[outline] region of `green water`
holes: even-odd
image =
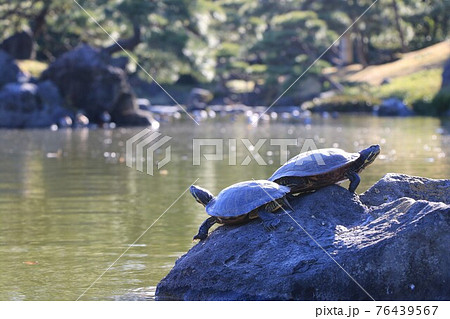
[[[285,138],[314,139],[318,147],[339,147],[353,152],[373,143],[381,143],[382,155],[362,175],[362,183],[357,191],[362,192],[386,173],[394,172],[438,178],[450,178],[450,123],[430,118],[413,118],[401,119],[362,117],[342,117],[338,119],[314,118],[311,125],[275,122],[254,127],[247,125],[243,119],[234,122],[206,121],[199,126],[187,120],[161,125],[160,132],[171,137],[172,161],[152,176],[125,166],[125,141],[142,129],[88,130],[0,130],[0,300],[75,300],[97,279],[95,283],[80,299],[87,300],[151,298],[155,286],[173,265],[176,259],[194,245],[191,239],[206,216],[201,206],[195,203],[188,192],[171,205],[194,181],[216,193],[228,185],[243,180],[267,178],[279,165],[279,149],[266,143],[259,152],[268,165],[260,166],[253,159],[248,166],[228,166],[228,139],[236,138],[237,163],[241,163],[249,153],[239,139],[247,138],[254,143],[260,138]],[[192,166],[192,141],[194,137],[225,138],[224,148],[226,153],[223,161],[203,161],[200,166]],[[155,223],[121,258],[122,253],[153,224]],[[290,147],[291,155],[295,155],[301,147]],[[117,260],[115,264],[99,279],[100,275]]]

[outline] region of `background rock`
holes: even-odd
[[[367,300],[372,297],[377,300],[450,300],[450,256],[449,239],[450,206],[439,201],[437,196],[450,193],[449,181],[439,181],[402,175],[389,174],[380,181],[360,198],[339,186],[333,185],[290,201],[296,212],[280,215],[281,222],[276,231],[266,231],[259,219],[240,226],[222,226],[213,231],[207,239],[199,243],[177,261],[173,269],[158,285],[156,295],[159,300]],[[360,287],[332,260],[331,255],[365,290]],[[377,206],[367,206],[363,203],[376,203],[381,198],[384,204]],[[428,196],[433,196],[433,202],[417,199]],[[408,189],[406,183],[425,186]],[[434,192],[437,185],[442,185],[442,192]],[[407,194],[414,198],[401,197],[401,190]],[[389,194],[393,188],[398,190],[395,196]],[[386,204],[384,199],[387,195],[391,196]],[[380,188],[378,193],[374,190],[376,185]]]
[[[374,108],[374,112],[379,116],[410,116],[414,115],[414,112],[398,98],[390,98],[383,100],[382,103]]]
[[[0,127],[13,128],[48,127],[57,122],[57,119],[70,113],[61,106],[61,98],[56,87],[52,82],[47,81],[37,85],[29,83],[11,83],[4,86],[0,91]]]
[[[50,79],[57,84],[60,91],[69,108],[76,110],[83,110],[91,121],[96,122],[101,122],[103,112],[108,112],[111,116],[113,121],[120,125],[150,125],[153,121],[151,113],[138,110],[135,96],[127,80],[126,73],[121,68],[108,64],[110,60],[109,56],[104,56],[101,51],[87,45],[82,45],[73,50],[66,53],[59,57],[41,76],[42,80]]]
[[[202,110],[206,108],[208,102],[210,102],[213,98],[213,94],[208,90],[200,88],[193,88],[189,94],[186,103],[188,110]]]
[[[0,88],[6,84],[16,82],[22,81],[25,77],[15,62],[12,56],[0,49]]]
[[[34,52],[34,42],[33,37],[31,31],[27,31],[23,30],[25,31],[18,32],[9,37],[3,41],[0,45],[0,49],[2,49],[16,59],[28,59],[33,58]]]

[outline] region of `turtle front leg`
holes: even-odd
[[[350,171],[346,174],[350,181],[350,184],[348,189],[351,193],[355,193],[356,189],[360,183],[360,178],[358,174],[354,171]]]
[[[203,240],[207,238],[209,229],[212,226],[216,223],[217,223],[217,219],[214,217],[209,217],[202,223],[199,229],[198,234],[193,237],[193,240],[198,239]]]
[[[258,210],[258,216],[262,219],[264,227],[268,230],[273,230],[276,228],[280,221],[280,219],[276,217],[273,213],[270,213],[264,210],[260,210],[259,212]]]

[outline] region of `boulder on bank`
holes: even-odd
[[[122,69],[110,64],[111,58],[100,50],[94,48],[88,45],[82,45],[64,54],[57,59],[50,66],[41,76],[41,80],[49,79],[56,83],[61,93],[69,108],[77,110],[83,110],[91,121],[96,122],[102,122],[102,115],[106,112],[111,115],[112,121],[120,125],[150,125],[154,122],[151,113],[139,110],[136,101],[135,95],[128,82],[126,72]]]
[[[200,88],[193,88],[189,94],[189,95],[186,102],[187,109],[191,111],[196,110],[204,110],[206,107],[208,102],[210,102],[213,98],[213,94],[208,90]]]
[[[0,49],[0,88],[9,83],[20,82],[24,81],[26,77],[20,70],[15,62],[13,57],[4,51]]]
[[[33,58],[34,54],[34,42],[32,32],[29,30],[24,30],[19,32],[18,32],[7,38],[0,44],[0,49],[5,51],[16,59],[29,59]]]
[[[282,221],[276,230],[271,232],[264,230],[261,221],[257,219],[240,226],[222,226],[213,231],[207,239],[199,243],[177,261],[173,269],[159,284],[155,296],[160,300],[372,300],[450,300],[450,248],[448,244],[450,237],[450,207],[447,202],[450,189],[450,180],[434,180],[404,175],[388,174],[359,198],[336,184],[290,201],[295,212],[280,215]]]
[[[381,104],[376,106],[375,105],[374,112],[379,116],[398,116],[402,117],[415,115],[414,114],[414,113],[408,106],[403,103],[403,101],[397,98],[390,98],[383,100]]]
[[[58,119],[70,113],[62,107],[62,100],[56,87],[51,81],[46,81],[36,85],[31,83],[10,83],[4,86],[0,91],[0,127],[13,128],[24,128],[47,127],[56,123]]]

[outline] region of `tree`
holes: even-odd
[[[271,21],[270,26],[265,32],[262,39],[251,50],[257,52],[261,56],[263,64],[267,66],[267,73],[264,78],[267,95],[266,99],[273,100],[285,89],[302,74],[333,41],[336,36],[332,31],[328,30],[325,21],[321,20],[315,12],[311,11],[292,11],[287,13],[274,16]],[[314,66],[310,71],[309,76],[316,74],[321,71],[316,67],[324,63],[316,62]]]

